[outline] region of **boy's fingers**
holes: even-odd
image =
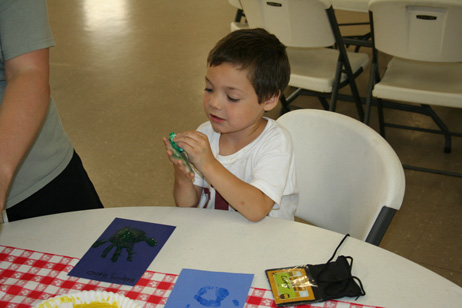
[[[191,180],[193,180],[195,176],[194,173],[190,172],[186,166],[184,165],[182,161],[177,161],[179,162],[174,162],[174,163],[180,172],[184,174],[184,176]]]

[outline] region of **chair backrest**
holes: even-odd
[[[264,28],[278,37],[281,42],[287,46],[292,47],[322,47],[331,46],[336,42],[325,10],[331,6],[331,0],[274,0],[270,1],[262,0],[241,0],[241,4],[245,13],[248,23],[251,28]]]
[[[390,55],[412,60],[439,62],[462,62],[462,0],[370,0],[369,9],[372,13],[373,17],[374,39],[376,48]]]
[[[242,9],[241,2],[240,4],[240,0],[228,0],[228,3],[232,6],[233,6],[238,9]]]
[[[353,118],[340,114],[322,110],[304,109],[288,112],[279,118],[278,122],[289,131],[293,139],[298,183],[300,194],[296,216],[323,228],[350,235],[361,240],[366,240],[383,206],[399,210],[404,196],[405,181],[403,168],[397,155],[388,143],[377,133],[373,129]]]

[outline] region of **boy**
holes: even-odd
[[[191,173],[181,161],[172,157],[172,152],[167,146],[167,140],[164,138],[168,156],[174,167],[174,196],[177,206],[211,208],[237,211],[251,221],[259,221],[267,215],[293,220],[298,198],[292,146],[289,133],[273,120],[263,117],[264,112],[269,111],[276,107],[280,95],[288,83],[290,76],[290,68],[284,45],[273,35],[262,29],[251,29],[232,32],[217,43],[208,55],[205,81],[206,85],[203,106],[209,121],[201,125],[197,131],[189,131],[177,134],[173,140],[186,152],[197,173]]]

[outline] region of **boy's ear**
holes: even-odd
[[[274,95],[263,102],[264,107],[263,105],[265,111],[269,111],[276,107],[278,103],[280,94],[279,92],[277,95]]]

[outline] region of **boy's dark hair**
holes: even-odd
[[[282,92],[288,84],[290,77],[290,67],[285,47],[275,35],[269,33],[265,30],[260,28],[255,29],[246,29],[233,31],[219,41],[209,53],[207,63],[209,67],[217,66],[223,63],[229,63],[242,70],[247,68],[248,72],[248,78],[253,86],[258,97],[259,103],[263,102],[267,99]]]

